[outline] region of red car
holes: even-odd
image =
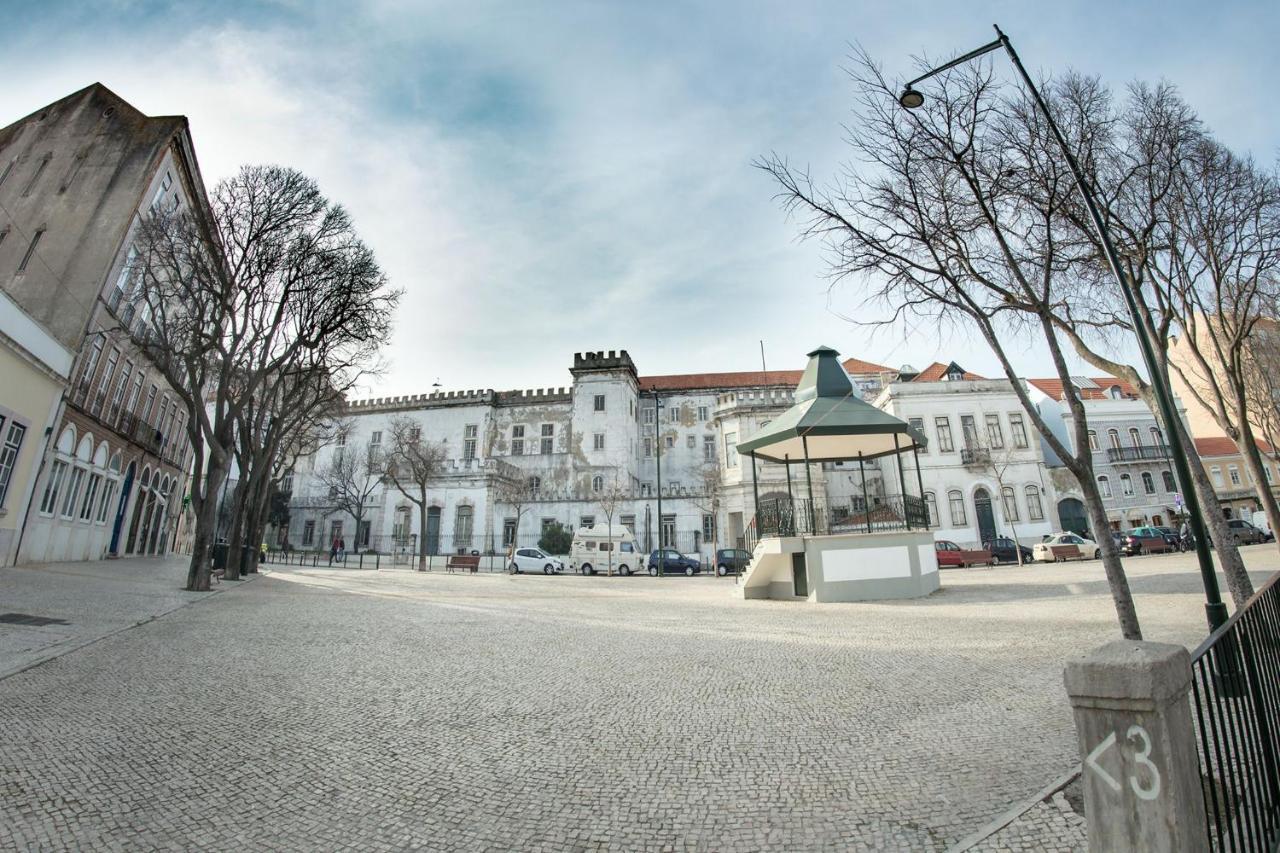
[[[990,550],[978,549],[968,550],[960,548],[956,543],[945,540],[938,540],[935,544],[937,561],[939,568],[959,567],[963,568],[975,565],[994,565],[994,558]]]

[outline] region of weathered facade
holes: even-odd
[[[165,552],[184,485],[188,451],[184,418],[175,395],[146,359],[130,344],[128,331],[146,327],[149,317],[134,305],[130,239],[141,217],[150,209],[205,208],[204,192],[185,117],[147,117],[103,86],[95,83],[0,130],[0,268],[0,289],[65,349],[76,354],[35,478],[35,489],[16,557],[21,561],[73,560]]]

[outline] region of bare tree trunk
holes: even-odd
[[[1277,504],[1258,449],[1252,426],[1242,400],[1237,413],[1237,419],[1240,426],[1241,440],[1236,443],[1242,453],[1246,467],[1253,480],[1255,490],[1268,520],[1268,524],[1273,532],[1280,528],[1280,508]]]
[[[247,483],[243,476],[237,481],[233,494],[231,513],[231,520],[228,538],[228,548],[225,577],[228,580],[239,580],[241,573],[241,550],[244,543],[244,526],[246,502]]]
[[[427,509],[425,500],[418,505],[420,519],[419,546],[419,559],[418,572],[424,572],[428,570],[426,533],[427,517]]]
[[[1104,506],[1095,481],[1091,480],[1087,483],[1080,483],[1087,513],[1090,519],[1092,529],[1097,533],[1097,544],[1101,552],[1102,563],[1111,591],[1123,637],[1128,640],[1142,640],[1142,635],[1131,591],[1122,566],[1120,554],[1110,533]]]
[[[210,586],[211,564],[211,549],[216,528],[217,496],[226,479],[228,471],[226,465],[219,465],[211,458],[203,480],[203,497],[193,493],[193,509],[195,517],[195,534],[193,538],[193,549],[189,565],[186,589],[190,591],[207,591]]]

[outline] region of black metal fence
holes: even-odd
[[[1198,736],[1209,834],[1215,850],[1274,852],[1280,844],[1280,675],[1280,573],[1275,575],[1241,608],[1193,653],[1192,701]]]
[[[802,499],[775,498],[762,500],[757,510],[755,530],[758,536],[826,535],[830,534],[888,532],[912,529],[926,529],[928,525],[928,507],[923,499],[908,495],[878,496],[872,507],[846,508],[828,508],[820,503]]]

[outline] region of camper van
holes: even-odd
[[[624,575],[630,575],[634,572],[642,569],[644,556],[640,553],[633,534],[624,526],[616,524],[611,528],[598,524],[589,528],[579,528],[574,534],[570,554],[570,568],[583,574],[608,573],[611,554],[613,571]]]

